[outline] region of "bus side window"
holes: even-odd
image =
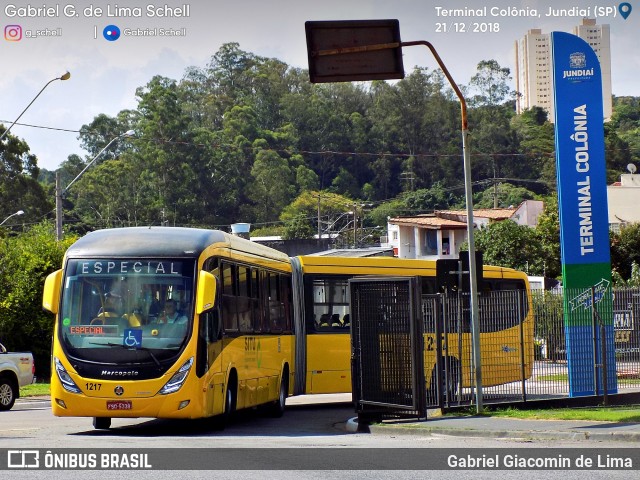
[[[238,328],[236,288],[236,266],[225,262],[222,265],[222,281],[223,285],[222,306],[222,312],[224,328],[228,331],[237,331]]]
[[[244,333],[253,333],[253,324],[251,316],[251,305],[249,297],[250,269],[245,266],[238,266],[237,270],[238,276],[238,286],[237,305],[239,330]]]
[[[259,271],[253,267],[250,272],[249,292],[251,308],[251,316],[253,323],[253,328],[255,332],[263,332],[262,311],[260,307],[260,292]]]
[[[259,302],[261,311],[262,327],[262,332],[268,333],[271,331],[270,324],[270,317],[269,300],[270,288],[269,284],[270,280],[269,274],[265,271],[260,271],[259,283],[260,289],[260,298]]]
[[[281,295],[283,311],[283,329],[288,332],[292,331],[292,319],[293,315],[292,308],[292,298],[291,277],[287,275],[283,275],[281,278]]]
[[[270,296],[269,303],[270,307],[269,309],[270,313],[271,329],[272,332],[281,332],[283,329],[283,308],[281,296],[281,276],[275,273],[269,273],[270,281]]]

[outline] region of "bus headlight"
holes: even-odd
[[[55,369],[64,389],[70,392],[75,393],[82,393],[79,387],[75,383],[70,376],[58,358],[54,357]]]
[[[192,367],[194,359],[192,356],[190,359],[185,362],[182,366],[162,388],[158,393],[163,395],[173,393],[179,390],[183,384],[186,379],[191,367]]]

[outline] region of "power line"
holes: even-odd
[[[74,130],[61,128],[57,127],[53,127],[38,125],[29,124],[21,123],[16,123],[15,125],[41,129],[57,131],[60,131],[72,133],[80,133],[80,130]],[[6,120],[1,120],[0,118],[0,123],[11,123]]]

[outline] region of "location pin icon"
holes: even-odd
[[[626,20],[629,16],[632,10],[632,6],[629,2],[624,2],[619,4],[618,8],[619,12],[624,19]]]

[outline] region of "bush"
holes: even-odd
[[[51,341],[53,328],[53,317],[41,308],[44,280],[49,273],[61,268],[65,249],[75,240],[71,237],[63,242],[56,242],[52,225],[40,224],[15,237],[0,238],[0,291],[3,295],[0,299],[0,339],[7,348],[13,351],[31,351],[34,356],[37,378],[48,378],[50,374]]]

